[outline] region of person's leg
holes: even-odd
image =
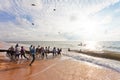
[[[47,58],[47,53],[45,53],[46,55],[46,60]]]
[[[24,55],[26,54],[23,54],[24,58],[26,58],[28,61],[28,58]]]
[[[20,54],[21,55],[21,59],[23,59],[22,56],[24,55]]]
[[[32,56],[33,58],[30,64],[29,65],[31,66],[35,59],[35,55],[33,53]]]
[[[42,53],[42,59],[44,59],[44,53]]]
[[[54,53],[53,51],[53,58],[55,54]]]

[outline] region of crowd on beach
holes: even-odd
[[[46,47],[39,46],[39,45],[36,47],[32,45],[30,46],[28,51],[23,47],[25,46],[21,46],[21,48],[17,43],[14,48],[12,45],[8,50],[6,55],[8,56],[6,57],[9,57],[11,61],[17,61],[21,59],[25,59],[30,60],[32,59],[31,63],[29,65],[31,66],[35,59],[36,58],[44,59],[45,57],[47,59],[48,58],[48,54],[51,53],[52,53],[53,57],[58,56],[56,55],[61,55],[62,48],[58,48],[54,47],[52,48],[54,49],[50,50],[50,46]]]

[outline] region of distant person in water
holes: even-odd
[[[31,47],[33,46],[30,47],[30,52],[32,56],[32,60],[30,64],[28,65],[31,66],[35,59],[35,55],[36,51],[35,46]]]

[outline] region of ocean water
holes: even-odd
[[[39,45],[44,47],[49,46],[52,48],[53,47],[55,47],[67,49],[69,48],[75,50],[80,50],[81,49],[86,50],[97,51],[101,51],[106,50],[111,51],[120,52],[120,41],[9,41],[7,42],[13,43],[17,43],[24,44],[28,46],[33,45],[37,47]]]

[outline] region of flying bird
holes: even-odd
[[[34,23],[31,24],[34,25]]]
[[[35,4],[31,4],[33,6],[37,6]]]
[[[56,9],[53,9],[53,11],[56,11]]]

